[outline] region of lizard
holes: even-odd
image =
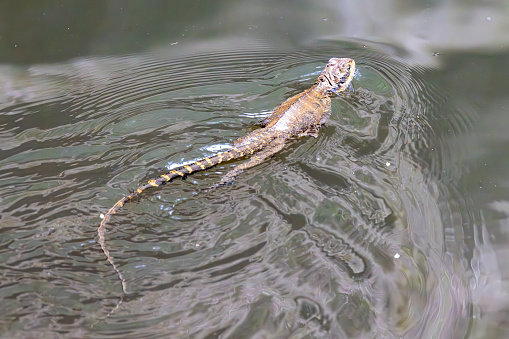
[[[237,140],[233,143],[233,147],[228,150],[177,168],[148,181],[141,185],[134,191],[118,200],[103,217],[97,230],[100,246],[109,263],[113,268],[121,282],[122,288],[122,295],[117,305],[109,314],[119,307],[127,293],[126,280],[114,261],[106,245],[106,225],[112,216],[128,202],[149,188],[162,186],[178,177],[184,178],[188,175],[196,172],[203,171],[224,162],[252,155],[250,159],[227,172],[219,182],[208,189],[231,183],[240,174],[249,168],[261,163],[266,159],[283,149],[286,142],[292,139],[307,136],[318,137],[318,129],[328,121],[331,114],[331,95],[343,92],[351,83],[355,70],[355,60],[348,58],[331,58],[317,79],[313,86],[291,97],[275,108],[271,114],[260,122],[260,128]]]

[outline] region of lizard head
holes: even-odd
[[[325,68],[318,78],[318,85],[320,89],[325,91],[329,93],[334,93],[338,94],[346,89],[350,83],[353,77],[355,70],[355,62],[353,59],[345,58],[331,58],[328,62]]]

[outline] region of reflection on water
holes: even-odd
[[[473,317],[480,312],[471,295],[473,273],[468,262],[479,253],[481,214],[457,184],[462,172],[448,137],[469,131],[474,114],[451,103],[432,69],[413,67],[368,43],[326,41],[295,51],[283,51],[257,44],[245,44],[181,56],[163,52],[111,58],[85,58],[64,64],[9,68],[2,72],[0,150],[2,257],[0,297],[5,306],[1,322],[5,332],[14,335],[72,335],[203,337],[371,337],[462,337],[467,335]],[[203,194],[200,189],[214,184],[235,161],[175,182],[161,189],[148,190],[139,200],[125,206],[108,227],[107,240],[111,252],[127,280],[129,294],[119,310],[104,318],[118,300],[121,286],[95,240],[100,215],[131,188],[165,170],[167,166],[210,155],[211,146],[221,146],[251,131],[258,114],[262,116],[286,98],[310,86],[329,57],[352,57],[358,65],[353,91],[333,100],[333,117],[318,139],[306,138],[292,142],[276,156],[239,177],[233,185]],[[483,253],[490,253],[489,243],[484,243]]]

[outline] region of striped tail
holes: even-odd
[[[104,216],[97,231],[101,248],[109,263],[112,266],[121,282],[122,288],[122,294],[115,308],[110,311],[107,316],[111,315],[115,310],[119,308],[127,294],[127,290],[126,281],[123,275],[115,263],[106,245],[105,237],[106,229],[106,225],[110,218],[114,214],[127,203],[147,189],[151,187],[157,187],[165,184],[175,178],[182,177],[195,172],[203,171],[223,162],[242,157],[246,155],[250,154],[263,148],[267,141],[259,136],[253,141],[231,149],[225,152],[217,154],[209,158],[205,158],[197,161],[191,164],[182,166],[147,182],[139,186],[137,190],[116,202]]]

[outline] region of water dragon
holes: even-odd
[[[317,137],[319,128],[326,123],[331,114],[331,95],[345,91],[354,76],[355,64],[354,60],[347,58],[331,58],[312,87],[288,99],[274,109],[271,115],[260,122],[260,128],[235,141],[231,149],[172,170],[139,186],[135,191],[123,197],[113,205],[103,217],[98,230],[99,243],[109,263],[115,271],[122,284],[122,296],[115,309],[119,307],[127,293],[126,280],[114,261],[106,245],[105,239],[106,225],[112,216],[123,206],[148,188],[161,186],[178,177],[184,177],[192,173],[202,171],[224,162],[252,155],[250,159],[227,172],[222,179],[211,188],[227,184],[233,181],[235,177],[249,168],[259,164],[282,149],[288,140],[304,136]]]

